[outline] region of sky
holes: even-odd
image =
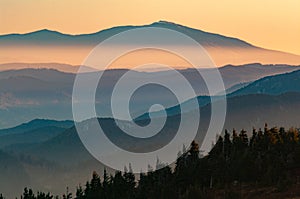
[[[270,49],[279,50],[300,55],[300,0],[294,0],[204,0],[191,0],[187,1],[179,0],[153,0],[149,1],[135,0],[24,0],[0,0],[0,34],[19,33],[23,33],[30,32],[41,29],[49,29],[71,34],[90,33],[115,26],[126,25],[138,25],[149,24],[156,21],[163,20],[169,21],[192,27],[206,31],[236,37],[249,42],[255,45]]]

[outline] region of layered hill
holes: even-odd
[[[18,70],[0,71],[0,129],[9,127],[32,120],[36,118],[45,118],[61,120],[72,119],[72,94],[73,86],[76,74],[72,73],[67,73],[52,69],[22,69]],[[245,65],[237,66],[228,65],[218,69],[223,79],[225,88],[232,92],[260,78],[271,75],[285,73],[299,69],[299,66],[281,65],[272,65],[249,64]],[[177,105],[178,103],[171,94],[161,87],[156,85],[149,85],[142,88],[135,93],[131,100],[131,113],[136,117],[148,111],[150,105],[154,103],[161,103],[169,107]],[[96,92],[97,105],[96,103],[97,110],[101,111],[101,116],[112,116],[110,109],[110,99],[114,86],[121,76],[129,70],[119,70],[110,70],[105,72]],[[196,95],[203,96],[209,95],[206,85],[201,75],[210,71],[207,69],[200,70],[200,74],[193,69],[178,70],[190,83],[195,91]],[[174,82],[174,75],[171,71],[155,72],[143,72],[131,71],[132,76],[131,80],[134,81],[140,78],[161,78],[167,81],[173,82],[185,95],[184,85]]]
[[[76,186],[78,182],[85,181],[88,177],[91,170],[97,170],[102,171],[104,166],[95,160],[88,152],[83,145],[74,126],[65,131],[58,133],[52,137],[47,136],[35,143],[31,143],[24,140],[25,144],[21,144],[17,138],[10,146],[3,147],[4,152],[14,154],[14,159],[20,167],[26,170],[26,174],[22,173],[15,175],[26,175],[30,176],[31,187],[41,190],[51,190],[61,194],[64,190],[62,186],[66,184]],[[239,96],[235,96],[228,98],[227,113],[224,128],[222,132],[215,133],[223,133],[225,128],[231,130],[234,128],[238,130],[245,129],[250,133],[253,127],[263,127],[266,122],[271,126],[275,125],[279,127],[283,126],[287,128],[292,126],[296,127],[300,126],[299,119],[300,97],[300,93],[286,93],[278,95],[258,94],[251,94]],[[168,123],[163,130],[163,133],[158,142],[151,142],[148,146],[146,141],[134,142],[124,136],[120,130],[116,126],[114,119],[109,118],[97,120],[104,126],[102,126],[109,135],[110,139],[131,150],[141,149],[140,147],[151,147],[156,148],[167,142],[172,136],[172,132],[177,132],[177,125],[180,120],[180,115],[168,115]],[[211,108],[209,103],[200,108],[201,117],[200,122],[200,127],[197,133],[196,140],[201,143],[211,119]],[[81,126],[87,128],[93,128],[95,120],[91,119],[80,123]],[[119,121],[122,126],[127,126],[130,131],[127,121]],[[1,161],[8,165],[12,163],[4,157]],[[138,121],[141,123],[149,123],[148,119]],[[98,140],[99,144],[101,145],[102,140]],[[210,143],[216,140],[209,140]],[[185,113],[189,118],[189,113]],[[15,134],[23,136],[25,134]],[[44,135],[41,132],[40,136]]]
[[[226,94],[229,101],[234,97],[241,96],[255,95],[256,94],[263,94],[270,95],[270,99],[272,95],[280,95],[286,93],[300,93],[299,84],[300,86],[300,70],[296,70],[296,71],[280,74],[269,76],[267,76],[247,84],[237,84],[233,90],[229,89],[231,92]],[[210,103],[212,99],[217,102],[219,98],[223,98],[221,92],[219,95],[211,97],[207,96],[198,96],[197,98],[199,106],[202,107]],[[179,105],[165,109],[169,115],[174,115],[179,114],[181,110]],[[190,100],[189,100],[181,104],[181,106],[184,106],[186,110],[192,111],[196,107],[193,107]],[[137,117],[137,120],[149,118],[149,112]],[[152,112],[152,116],[159,117],[163,115],[163,111]],[[255,100],[259,106],[260,102]]]

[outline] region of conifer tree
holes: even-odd
[[[79,185],[76,190],[76,199],[84,199],[85,197],[84,196],[84,192],[81,186],[82,185]]]
[[[88,197],[92,199],[96,199],[101,198],[101,188],[102,190],[101,181],[99,175],[94,170],[92,177],[92,179],[90,183],[90,192],[88,196]]]
[[[23,194],[22,199],[35,199],[34,193],[33,193],[32,189],[24,188],[24,190]]]

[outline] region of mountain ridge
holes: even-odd
[[[61,31],[46,29],[41,29],[25,33],[16,33],[6,34],[0,35],[0,40],[2,38],[1,37],[18,36],[31,36],[37,34],[49,34],[61,36],[74,37],[81,37],[98,35],[99,34],[104,33],[107,31],[118,31],[122,29],[125,30],[133,28],[155,27],[166,27],[170,29],[173,29],[177,27],[183,28],[187,29],[191,31],[196,31],[205,34],[209,34],[218,37],[229,39],[233,39],[246,44],[247,45],[252,47],[256,47],[255,46],[247,42],[235,37],[226,36],[219,34],[201,30],[202,29],[193,28],[183,25],[172,22],[160,20],[161,21],[154,22],[149,24],[141,25],[126,25],[116,26],[109,28],[104,29],[94,32],[90,33],[78,34],[70,34],[59,32]]]
[[[252,95],[261,94],[273,96],[277,95],[279,96],[285,93],[300,93],[300,88],[296,85],[300,84],[300,69],[293,71],[289,72],[285,72],[281,74],[277,74],[263,77],[244,86],[236,90],[231,93],[226,93],[227,100],[234,97],[238,97]],[[206,106],[207,104],[211,103],[211,100],[217,101],[222,96],[212,96],[212,100],[210,96],[196,96],[197,100],[200,107]],[[166,111],[171,115],[176,115],[180,110],[179,106],[183,106],[187,107],[187,110],[191,111],[195,107],[189,107],[189,99],[182,104],[167,108]],[[149,118],[149,112],[147,112],[134,119],[139,120]],[[161,117],[162,111],[151,112],[151,116],[157,117]]]
[[[73,121],[69,120],[65,120],[57,121],[59,120],[41,119],[35,119],[28,122],[25,122],[21,124],[10,128],[0,129],[0,135],[11,134],[9,133],[14,132],[14,134],[24,133],[27,131],[31,131],[40,128],[50,126],[58,127],[63,128],[68,128],[72,126],[73,126]]]
[[[129,25],[117,26],[97,31],[92,33],[82,34],[66,34],[55,30],[43,29],[21,34],[16,33],[0,35],[0,43],[12,42],[15,38],[19,44],[23,42],[27,45],[27,43],[40,45],[44,44],[55,45],[52,43],[56,41],[63,44],[71,45],[78,44],[90,45],[96,44],[108,38],[109,37],[127,30],[143,28],[165,28],[183,33],[193,38],[202,45],[221,46],[237,46],[251,48],[259,48],[247,42],[237,38],[221,35],[222,34],[213,33],[171,22],[162,21],[158,21],[150,24],[142,25]],[[8,41],[4,40],[7,39]]]
[[[9,127],[37,118],[46,118],[62,120],[72,118],[72,93],[73,85],[76,74],[72,73],[63,73],[58,71],[45,69],[25,69],[23,70],[17,70],[0,72],[0,127],[5,128]],[[224,79],[225,90],[237,84],[233,91],[243,86],[245,82],[251,82],[260,78],[271,75],[278,74],[300,69],[300,66],[272,65],[253,64],[244,66],[226,66],[218,69]],[[175,106],[176,104],[173,97],[167,93],[160,87],[148,86],[137,92],[132,99],[133,106],[131,110],[134,118],[148,111],[148,105],[154,102],[165,103],[165,107]],[[101,110],[101,113],[105,116],[111,116],[109,108],[110,96],[115,84],[126,71],[123,69],[121,70],[113,69],[105,72],[100,86],[102,93],[97,92],[96,99],[100,102],[96,104],[97,110]],[[191,69],[187,69],[178,71],[189,81],[194,89],[197,96],[202,95],[209,95],[204,81],[198,73]],[[158,77],[171,81],[173,76],[169,71],[163,72],[153,72],[149,75],[159,75]],[[31,78],[29,83],[26,78],[19,78],[12,80],[7,77],[27,76],[47,81],[41,85],[41,82]],[[136,79],[140,75],[145,76],[149,74],[138,72]]]
[[[260,62],[264,64],[273,64],[278,63],[293,64],[297,65],[300,64],[300,55],[281,51],[268,49],[254,45],[241,39],[201,30],[170,22],[160,21],[149,24],[136,26],[132,25],[118,26],[101,30],[97,32],[85,34],[66,34],[51,30],[46,29],[38,30],[33,32],[21,34],[12,34],[0,35],[0,63],[21,62],[50,62],[66,63],[74,65],[81,65],[94,47],[108,38],[124,31],[142,28],[165,28],[179,32],[188,36],[203,46],[217,66],[221,66],[227,64],[237,64],[239,65],[254,62]],[[129,62],[125,67],[134,65],[134,63]],[[184,46],[185,50],[192,50],[188,46]],[[124,41],[121,45],[129,44]],[[123,63],[119,63],[118,67],[122,66]],[[142,55],[147,57],[147,54]]]

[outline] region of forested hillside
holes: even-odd
[[[264,129],[253,129],[252,136],[244,130],[237,132],[234,128],[231,132],[226,130],[223,134],[223,136],[219,136],[212,150],[207,155],[202,156],[197,143],[193,141],[188,149],[183,148],[178,154],[178,158],[174,166],[166,166],[158,160],[155,170],[149,165],[148,171],[137,176],[132,173],[131,166],[125,167],[123,172],[117,171],[114,175],[110,175],[105,170],[103,176],[99,176],[96,171],[93,172],[92,179],[84,184],[79,184],[74,193],[72,195],[72,189],[66,188],[66,194],[62,196],[54,196],[50,193],[34,192],[26,187],[21,198],[28,199],[73,198],[82,199],[94,199],[98,198],[113,199],[145,199],[172,198],[176,199],[191,198],[280,198],[300,196],[300,186],[298,185],[300,181],[300,133],[298,129],[294,128],[287,129],[277,127],[269,128],[266,124]]]

